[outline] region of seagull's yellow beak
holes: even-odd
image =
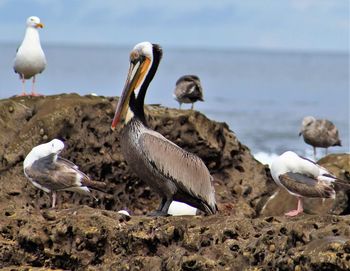
[[[44,24],[40,23],[38,23],[34,26],[37,28],[43,28],[44,26]]]

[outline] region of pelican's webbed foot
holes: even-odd
[[[151,212],[146,215],[149,216],[154,217],[158,216],[162,216],[167,217],[165,216],[170,216],[167,212],[163,212],[163,211],[156,210],[156,211]]]

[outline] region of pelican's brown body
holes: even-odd
[[[118,122],[124,122],[125,124],[121,131],[120,137],[121,149],[125,159],[132,170],[156,192],[162,197],[162,201],[158,209],[154,214],[159,215],[166,215],[170,204],[174,200],[180,201],[193,206],[208,214],[214,214],[217,210],[214,188],[212,182],[212,177],[207,168],[201,159],[195,155],[184,150],[164,137],[159,133],[148,128],[145,119],[143,105],[146,91],[157,69],[162,53],[161,48],[157,45],[146,42],[136,45],[131,54],[131,63],[128,78],[122,95],[119,100],[112,126],[113,129]],[[139,89],[138,96],[134,93]]]

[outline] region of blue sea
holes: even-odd
[[[164,47],[162,61],[146,96],[146,103],[153,103],[175,108],[179,106],[172,96],[176,80],[184,74],[196,74],[201,78],[205,102],[195,103],[195,108],[214,120],[227,123],[242,143],[248,146],[256,157],[267,163],[270,158],[287,150],[291,150],[308,157],[312,157],[312,147],[305,144],[298,135],[302,118],[308,115],[331,120],[338,127],[343,146],[330,148],[330,152],[349,152],[349,109],[350,105],[349,92],[349,53],[296,52],[236,50],[178,49]],[[75,92],[83,95],[93,93],[105,96],[119,96],[123,87],[129,63],[129,52],[132,47],[90,47],[42,44],[46,54],[48,65],[45,71],[37,77],[37,91],[46,95]],[[12,66],[17,44],[0,44],[0,98],[6,98],[21,93],[21,82],[13,71]],[[324,150],[319,148],[318,159],[324,155]],[[30,91],[31,82],[27,80],[27,90]],[[190,108],[190,105],[183,105],[183,108]]]

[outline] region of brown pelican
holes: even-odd
[[[30,16],[26,22],[27,26],[24,38],[22,43],[17,50],[14,62],[14,71],[19,74],[19,76],[22,81],[22,86],[23,90],[21,95],[26,95],[25,88],[25,80],[32,78],[32,87],[31,96],[39,96],[35,91],[35,78],[36,74],[41,73],[45,69],[46,65],[46,60],[45,55],[41,47],[39,35],[38,28],[43,28],[43,24],[41,23],[39,18],[35,16]]]
[[[148,128],[146,123],[144,111],[144,100],[147,89],[156,72],[162,56],[162,50],[159,45],[145,42],[136,45],[130,55],[130,66],[123,92],[119,100],[111,127],[113,130],[120,121],[124,126],[121,131],[120,141],[121,145],[121,150],[125,159],[134,172],[162,197],[161,204],[156,212],[151,213],[151,215],[167,215],[168,210],[172,200],[181,201],[197,208],[208,214],[214,214],[217,210],[214,188],[212,182],[212,177],[207,168],[201,159],[195,155],[184,150],[173,143],[157,132]]]
[[[318,165],[312,161],[299,156],[295,152],[287,151],[274,160],[271,166],[271,174],[276,184],[286,189],[291,194],[297,197],[298,201],[298,206],[296,210],[292,210],[284,215],[295,216],[303,212],[302,197],[314,198],[335,198],[336,193],[334,192],[342,189],[346,190],[350,190],[350,183],[338,179],[324,168]]]
[[[89,187],[98,190],[105,189],[105,184],[101,182],[92,181],[87,175],[80,171],[76,165],[70,161],[60,157],[57,155],[64,149],[64,143],[58,139],[54,139],[47,143],[36,146],[31,151],[26,157],[23,164],[25,176],[31,181],[34,186],[48,193],[52,192],[52,208],[54,208],[56,203],[56,191],[70,191],[85,194],[89,194],[90,192]]]
[[[173,96],[179,103],[179,108],[181,109],[182,102],[183,103],[192,103],[191,109],[193,110],[194,104],[197,101],[204,101],[203,98],[203,93],[202,88],[199,77],[195,75],[184,75],[177,80],[176,85]]]
[[[341,142],[339,136],[338,130],[334,124],[330,121],[325,119],[319,120],[311,116],[308,116],[303,118],[301,130],[299,136],[303,135],[305,143],[309,144],[313,146],[314,154],[314,159],[316,159],[316,147],[326,148],[326,155],[328,147],[333,146],[341,146]]]

